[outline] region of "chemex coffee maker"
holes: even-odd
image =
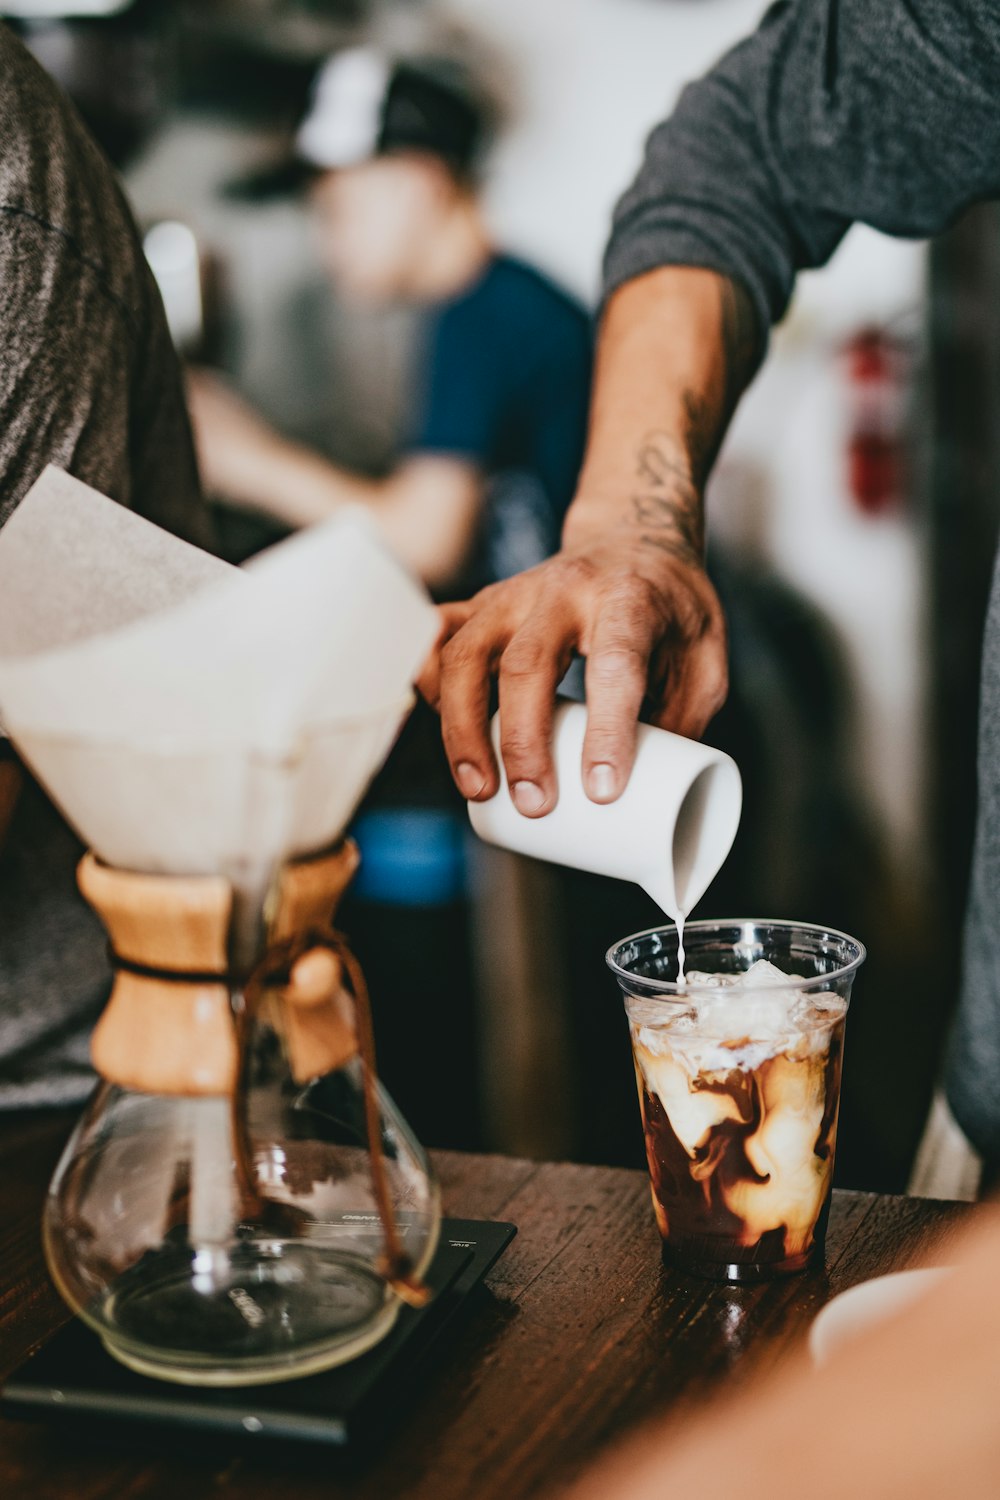
[[[358,1355],[389,1332],[402,1301],[419,1305],[427,1296],[421,1280],[436,1246],[440,1204],[425,1154],[377,1081],[366,989],[359,967],[329,919],[357,864],[357,848],[348,840],[328,855],[287,864],[279,871],[258,949],[241,960],[238,901],[224,877],[168,877],[115,870],[88,853],[80,866],[80,887],[107,927],[116,973],[111,998],[93,1036],[92,1054],[102,1081],[66,1147],[48,1194],[43,1223],[47,1262],[61,1294],[117,1358],[142,1373],[192,1384],[249,1384],[307,1374]]]
[[[115,983],[91,1044],[99,1082],[55,1172],[44,1214],[44,1250],[60,1293],[118,1360],[146,1375],[197,1385],[247,1385],[301,1376],[355,1357],[388,1333],[403,1302],[420,1305],[441,1222],[438,1194],[426,1156],[377,1080],[365,978],[332,918],[359,860],[343,830],[412,703],[411,683],[436,633],[435,611],[362,523],[350,516],[283,543],[237,571],[174,539],[58,471],[48,470],[0,536],[0,712],[18,750],[90,847],[79,868],[79,886],[106,929]]]

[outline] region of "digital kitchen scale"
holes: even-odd
[[[52,1418],[91,1428],[95,1422],[129,1423],[146,1432],[180,1430],[209,1438],[259,1442],[266,1440],[354,1447],[377,1427],[381,1433],[392,1410],[405,1410],[411,1394],[415,1395],[432,1354],[517,1231],[510,1223],[444,1219],[439,1247],[426,1278],[435,1295],[424,1309],[403,1308],[391,1333],[377,1346],[348,1363],[311,1376],[264,1385],[224,1389],[173,1384],[136,1374],[110,1356],[95,1333],[75,1319],[14,1372],[3,1389],[0,1411],[8,1418]]]

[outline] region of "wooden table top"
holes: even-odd
[[[578,1472],[588,1458],[645,1417],[771,1366],[798,1345],[817,1310],[831,1296],[864,1279],[907,1266],[927,1252],[942,1263],[948,1260],[950,1239],[968,1210],[962,1205],[851,1192],[834,1194],[825,1270],[749,1288],[716,1285],[662,1269],[645,1174],[632,1171],[437,1152],[446,1212],[461,1217],[511,1219],[521,1232],[488,1278],[488,1291],[453,1334],[448,1355],[428,1378],[425,1391],[363,1461],[316,1449],[277,1457],[243,1449],[220,1455],[184,1454],[177,1441],[130,1450],[112,1448],[109,1432],[87,1444],[48,1424],[0,1422],[0,1495],[11,1500],[223,1500],[231,1495],[257,1500],[501,1500],[534,1495]],[[39,1240],[39,1215],[44,1189],[67,1129],[66,1116],[0,1118],[0,1381],[68,1317],[45,1272]]]

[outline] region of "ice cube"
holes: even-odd
[[[791,1010],[789,1017],[793,1024],[804,1027],[823,1027],[831,1025],[841,1018],[846,1012],[847,1004],[843,997],[833,992],[825,991],[813,994],[800,994]]]
[[[785,973],[767,960],[756,960],[741,977],[741,987],[759,989],[779,986],[783,988],[791,981],[801,981],[804,976]]]
[[[685,973],[685,984],[690,989],[711,989],[731,987],[741,983],[743,976],[739,974],[712,973],[702,971],[692,970]]]

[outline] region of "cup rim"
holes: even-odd
[[[684,925],[685,939],[691,934],[727,927],[767,927],[797,930],[808,933],[823,934],[850,944],[856,951],[856,956],[846,964],[827,973],[805,978],[786,977],[768,987],[773,990],[792,989],[800,992],[828,988],[833,984],[855,974],[867,957],[867,948],[857,938],[840,930],[820,924],[787,919],[739,917],[733,918],[701,919]],[[618,963],[615,956],[624,946],[655,934],[677,930],[677,922],[667,922],[629,935],[612,944],[605,956],[606,964],[623,986],[641,986],[646,990],[669,997],[717,994],[716,987],[681,985],[674,981],[661,980],[638,975]]]

